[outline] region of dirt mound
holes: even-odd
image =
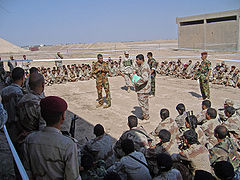
[[[1,38],[0,39],[0,53],[16,53],[25,52],[28,51],[15,45]]]

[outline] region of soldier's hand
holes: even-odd
[[[209,79],[207,75],[206,80],[207,81]]]
[[[121,76],[124,77],[124,75],[125,74],[121,73]]]

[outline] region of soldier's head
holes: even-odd
[[[221,140],[226,138],[229,134],[228,130],[225,126],[221,125],[218,125],[214,130],[214,135],[216,138]]]
[[[124,54],[125,58],[129,58],[129,52],[128,51],[124,51]]]
[[[207,57],[207,52],[202,52],[201,55],[202,60],[205,60]]]
[[[88,154],[84,154],[81,159],[81,165],[84,169],[86,171],[90,169],[94,166],[94,157],[92,155]]]
[[[98,125],[95,125],[94,129],[94,133],[96,136],[97,137],[101,136],[105,133],[104,128],[101,124],[96,124]]]
[[[168,118],[169,116],[169,110],[165,108],[164,108],[160,110],[160,116],[162,120],[162,121]]]
[[[153,55],[152,52],[148,52],[147,55],[147,56],[149,59],[152,58]]]
[[[162,172],[166,172],[172,169],[173,163],[172,159],[170,155],[166,153],[159,153],[161,154],[157,154],[156,160],[157,158],[157,163],[159,171],[159,173]]]
[[[202,110],[203,110],[207,109],[211,107],[211,101],[207,100],[203,100],[205,101],[202,101]]]
[[[226,161],[219,161],[215,163],[214,162],[213,169],[215,174],[219,179],[224,180],[233,180],[235,175],[234,168],[232,164],[230,162]]]
[[[195,173],[194,180],[201,180],[205,179],[210,180],[216,180],[213,175],[209,172],[202,170],[196,170]]]
[[[14,68],[11,74],[11,75],[13,82],[21,86],[22,86],[25,79],[25,73],[23,69],[19,67],[15,67],[17,68]]]
[[[217,117],[217,111],[213,108],[208,108],[207,113],[206,111],[206,116],[207,120],[214,119]]]
[[[234,102],[230,99],[226,99],[224,103],[224,108],[226,108],[228,106],[233,106],[234,104]]]
[[[26,55],[23,55],[23,59],[26,60]]]
[[[136,57],[136,62],[138,66],[139,66],[144,63],[144,56],[142,54],[138,54]]]
[[[188,62],[189,65],[192,64],[192,60],[189,60],[189,64]]]
[[[31,67],[29,71],[31,73],[29,74],[38,73],[39,72],[37,68],[35,67]]]
[[[195,129],[197,128],[198,122],[196,116],[192,115],[191,115],[185,118],[185,124],[186,128]]]
[[[121,147],[123,151],[125,154],[126,155],[130,154],[130,153],[134,152],[134,144],[132,140],[130,139],[124,139],[121,143]]]
[[[181,103],[177,105],[176,108],[176,109],[181,116],[185,111],[185,105],[182,103]]]
[[[194,131],[196,130],[191,129],[186,131],[185,131],[183,135],[184,140],[187,145],[199,144],[197,143],[199,143],[198,140],[198,134]]]
[[[230,117],[235,114],[236,110],[235,108],[231,106],[228,106],[226,107],[224,112],[227,117]]]
[[[137,127],[138,123],[138,120],[136,116],[132,115],[131,114],[128,118],[128,125],[131,130],[133,127]]]
[[[97,56],[98,62],[102,63],[103,61],[103,55],[102,54],[98,54]]]
[[[34,91],[35,92],[40,95],[44,90],[44,84],[45,86],[44,79],[44,78],[42,74],[38,73],[34,73],[30,75],[29,80],[29,85],[30,89]]]
[[[159,138],[161,143],[165,143],[170,141],[171,137],[171,133],[167,130],[166,129],[162,129],[162,131],[161,129],[158,135]]]
[[[11,54],[10,59],[10,60],[14,60],[13,56]]]
[[[65,119],[65,111],[66,111],[68,106],[65,100],[59,97],[55,96],[48,96],[40,101],[41,113],[41,115],[46,122],[47,126],[54,127],[60,129],[61,124],[62,124]]]

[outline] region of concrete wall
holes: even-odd
[[[240,9],[229,11],[200,15],[187,17],[175,18],[178,25],[178,48],[196,49],[213,50],[236,51],[240,51],[240,22],[239,24]],[[228,17],[230,16],[234,16],[238,19],[233,20],[214,22],[209,23],[209,19],[216,18]],[[193,21],[197,21],[202,19],[204,23],[195,24],[187,25],[185,24]]]

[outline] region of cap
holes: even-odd
[[[234,102],[230,99],[226,99],[225,102],[225,104],[229,106],[233,106],[234,104]]]
[[[124,54],[129,54],[129,52],[128,51],[124,51]]]
[[[203,52],[201,53],[202,57],[203,55],[207,55],[209,53],[205,52]]]
[[[66,110],[68,106],[65,100],[59,97],[55,96],[49,96],[45,98],[40,101],[41,112],[46,114],[59,113],[66,111]]]

